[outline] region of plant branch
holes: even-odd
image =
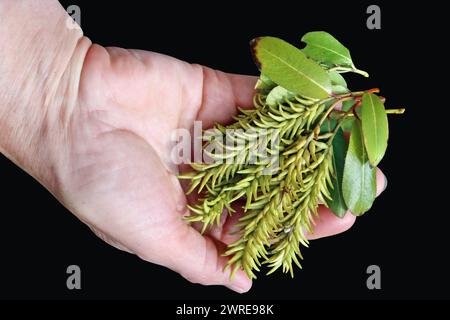
[[[405,110],[405,108],[398,108],[396,109],[386,109],[385,112],[387,114],[395,114],[397,115],[404,114]],[[341,114],[343,115],[347,115],[347,112],[340,110],[334,110],[333,113]],[[351,112],[348,116],[354,116]]]

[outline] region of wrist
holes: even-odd
[[[66,127],[70,119],[71,113],[76,103],[79,80],[84,58],[91,44],[89,40],[83,36],[81,30],[68,27],[67,14],[57,1],[50,0],[30,1],[0,1],[0,19],[2,26],[0,30],[0,90],[0,151],[52,191],[57,182],[55,172],[61,161],[60,154],[66,138]]]

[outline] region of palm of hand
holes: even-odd
[[[250,107],[254,83],[253,77],[230,75],[195,65],[191,65],[163,55],[140,51],[131,51],[115,48],[106,49],[94,45],[87,55],[82,72],[76,105],[67,128],[67,145],[64,149],[65,158],[62,165],[59,197],[64,204],[103,239],[114,246],[135,253],[144,259],[173,269],[192,281],[204,284],[222,284],[240,292],[248,291],[252,283],[243,272],[238,272],[234,281],[230,281],[227,272],[222,271],[227,259],[219,255],[223,245],[233,240],[225,232],[237,218],[228,219],[223,227],[211,231],[208,236],[202,236],[193,228],[184,223],[182,217],[186,213],[184,192],[176,177],[177,168],[170,160],[171,145],[170,134],[177,128],[191,128],[194,120],[203,120],[203,127],[211,126],[213,121],[228,122],[236,111],[236,106]],[[321,208],[321,221],[317,224],[314,237],[325,236],[340,232],[350,227],[354,220],[349,214],[343,220],[336,219],[326,210]]]

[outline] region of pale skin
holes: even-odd
[[[169,133],[178,128],[191,128],[195,120],[202,120],[204,127],[211,126],[214,121],[227,123],[237,111],[236,106],[251,108],[256,77],[228,74],[152,52],[102,47],[94,44],[78,30],[68,28],[66,24],[67,14],[56,0],[31,1],[1,0],[0,5],[0,146],[1,152],[40,182],[64,205],[106,242],[120,249],[128,251],[147,261],[165,266],[173,270],[192,282],[207,285],[223,285],[241,293],[249,290],[253,282],[240,270],[232,281],[229,277],[229,271],[223,271],[227,258],[221,256],[224,247],[236,238],[229,233],[240,214],[231,217],[224,215],[221,227],[214,228],[202,235],[183,220],[183,215],[189,214],[185,206],[187,200],[176,176],[179,168],[170,161],[171,140]],[[311,239],[329,236],[345,231],[353,225],[355,217],[348,213],[340,220],[327,209],[321,206]],[[378,194],[382,191],[386,181],[380,170],[377,174]]]

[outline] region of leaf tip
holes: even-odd
[[[308,32],[301,37],[301,41],[304,42],[308,41],[309,38],[316,35],[327,34],[328,34],[327,32],[323,31],[312,31]]]

